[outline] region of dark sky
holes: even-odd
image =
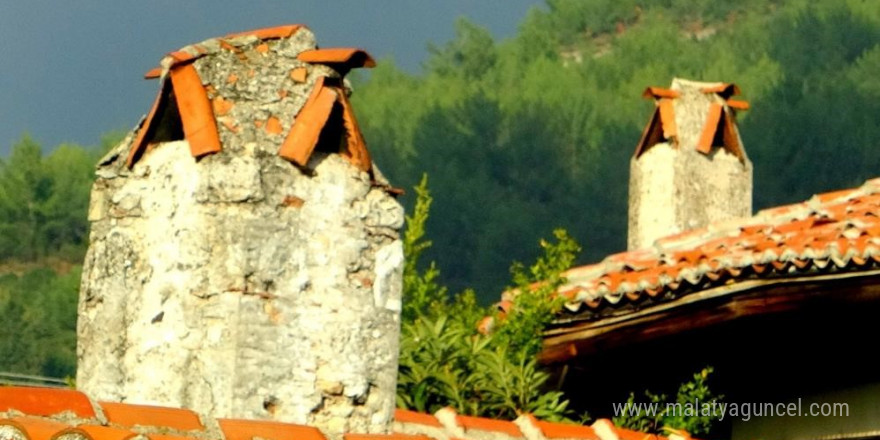
[[[542,5],[540,0],[267,0],[263,1],[155,0],[142,1],[112,0],[0,0],[0,156],[5,156],[10,146],[25,132],[29,133],[48,150],[65,141],[94,146],[105,131],[131,128],[148,109],[156,92],[156,83],[142,80],[142,74],[157,64],[162,55],[185,45],[232,32],[289,23],[304,23],[314,31],[321,47],[355,46],[365,48],[378,60],[392,56],[397,64],[411,72],[418,72],[425,57],[427,42],[442,43],[452,38],[455,18],[464,16],[490,29],[497,39],[510,38],[530,7]]]

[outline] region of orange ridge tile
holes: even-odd
[[[677,126],[675,121],[673,101],[670,99],[661,99],[658,104],[663,135],[665,139],[672,139],[677,137]]]
[[[654,434],[650,434],[642,432],[625,429],[617,427],[612,425],[614,430],[617,434],[620,440],[658,440],[662,438]]]
[[[744,111],[750,109],[750,104],[746,101],[742,100],[726,99],[726,104],[731,108]]]
[[[723,108],[720,104],[712,103],[709,109],[702,133],[697,144],[697,150],[704,154],[708,154],[713,146],[713,141],[723,113]]]
[[[167,434],[146,434],[146,437],[152,440],[203,440],[196,437],[182,436]]]
[[[160,67],[156,67],[147,71],[144,75],[144,79],[156,79],[160,77],[163,69]]]
[[[190,410],[177,408],[105,402],[100,403],[108,422],[128,427],[141,426],[166,427],[184,431],[201,431],[205,428],[196,413]]]
[[[593,429],[588,426],[569,424],[545,422],[546,421],[535,420],[533,422],[541,431],[544,436],[549,439],[562,438],[574,438],[598,440],[598,437]]]
[[[649,87],[642,93],[642,97],[647,98],[653,98],[657,99],[661,98],[674,99],[679,97],[680,93],[674,90],[660,87]]]
[[[514,437],[522,437],[523,435],[519,428],[512,422],[472,416],[456,415],[456,419],[458,424],[468,430],[477,430],[499,432],[507,434]]]
[[[354,48],[331,48],[327,49],[318,49],[301,52],[297,57],[301,61],[310,63],[327,64],[340,64],[345,65],[348,69],[364,67],[370,68],[376,65],[374,60],[365,50]]]
[[[173,66],[193,60],[197,58],[196,56],[184,51],[175,51],[168,54],[174,61],[172,65]]]
[[[728,98],[731,96],[739,95],[741,91],[737,85],[732,83],[721,83],[715,86],[703,88],[702,91],[704,93],[716,93],[721,95],[726,98]]]
[[[758,241],[754,244],[754,250],[758,252],[762,252],[766,251],[770,249],[775,249],[780,247],[780,243],[768,237],[767,236],[764,240]]]
[[[698,249],[694,249],[696,250],[679,251],[672,254],[673,259],[678,263],[682,262],[686,262],[692,265],[698,264],[701,260],[705,258],[704,254]]]
[[[61,422],[33,417],[16,417],[11,419],[0,419],[0,425],[5,425],[10,426],[21,432],[27,440],[52,440],[66,434],[75,433],[79,434],[86,438],[91,440],[91,437],[83,431]]]
[[[93,440],[128,440],[138,435],[137,433],[132,431],[105,426],[93,425],[79,425],[78,428],[87,433]]]
[[[818,194],[815,197],[822,203],[826,203],[834,200],[841,199],[850,199],[860,191],[860,188],[853,188],[849,189],[846,189],[829,192]]]
[[[300,29],[306,27],[299,24],[290,24],[288,25],[284,25],[273,27],[264,28],[241,32],[234,33],[226,35],[224,38],[235,38],[245,36],[254,36],[262,40],[270,39],[289,38]]]
[[[337,92],[329,87],[323,87],[323,83],[319,81],[305,104],[296,117],[292,127],[279,150],[279,156],[304,167],[317,144],[320,133],[326,123],[337,100]]]
[[[319,429],[311,426],[298,425],[271,421],[257,420],[227,419],[216,419],[225,437],[225,440],[252,440],[252,438],[257,437],[269,440],[325,440],[324,436]]]
[[[809,229],[813,226],[815,222],[815,218],[811,217],[807,217],[806,219],[802,220],[797,220],[775,226],[773,229],[776,232],[784,234],[794,233],[804,231]]]
[[[215,117],[206,91],[194,66],[190,64],[172,69],[170,75],[185,137],[189,144],[192,156],[197,158],[205,155],[219,152],[221,148]]]
[[[442,427],[442,425],[436,417],[430,414],[422,413],[409,410],[399,409],[395,409],[394,416],[394,420],[398,422],[418,424],[436,427]]]
[[[372,169],[372,160],[361,131],[357,122],[353,108],[344,91],[338,91],[339,101],[343,108],[343,121],[347,134],[347,150],[344,155],[353,165],[364,172],[370,173]]]
[[[70,389],[61,389],[12,386],[8,387],[0,387],[0,412],[16,410],[28,415],[41,416],[51,416],[59,413],[70,412],[81,418],[95,418],[96,414],[89,398],[83,393]]]
[[[382,434],[360,434],[348,433],[343,435],[343,440],[432,440],[431,437],[424,435],[418,435],[398,433]]]

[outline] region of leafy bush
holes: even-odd
[[[721,414],[717,412],[715,404],[723,402],[724,396],[714,394],[708,387],[708,378],[713,371],[713,367],[707,367],[698,373],[694,374],[693,379],[680,385],[673,401],[669,400],[665,394],[656,394],[645,390],[643,402],[657,405],[658,411],[653,415],[643,412],[635,414],[626,411],[613,419],[614,423],[619,426],[644,432],[659,433],[673,429],[679,429],[695,435],[709,434],[713,422],[718,420]],[[711,406],[712,412],[703,413],[700,408],[690,412],[682,410],[690,405],[693,407],[695,402],[699,402],[701,407],[705,404]],[[636,406],[635,394],[631,393],[626,403],[627,407],[632,408]]]
[[[432,200],[427,187],[427,177],[423,177],[416,189],[417,198],[413,215],[409,217],[404,243],[407,260],[404,270],[404,301],[398,383],[398,406],[424,412],[432,412],[449,405],[462,414],[511,419],[526,411],[544,419],[561,420],[569,416],[568,402],[560,391],[548,391],[545,386],[549,376],[538,367],[536,355],[540,347],[541,333],[560,303],[551,295],[562,281],[561,272],[569,266],[579,248],[563,231],[555,231],[557,242],[542,242],[545,253],[536,264],[528,268],[518,263],[511,268],[518,294],[514,301],[514,306],[506,316],[478,306],[474,292],[469,289],[450,301],[446,289],[436,282],[440,272],[433,262],[422,272],[418,269],[419,257],[432,244],[423,238]],[[478,321],[487,317],[497,322],[497,330],[489,335],[478,332]]]

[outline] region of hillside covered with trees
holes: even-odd
[[[496,301],[511,260],[531,261],[535,256],[532,244],[556,227],[564,227],[585,248],[578,262],[590,262],[625,249],[629,160],[654,105],[640,96],[646,86],[668,86],[673,77],[737,83],[753,109],[740,113],[740,128],[747,151],[755,166],[755,209],[803,200],[818,192],[854,186],[880,173],[880,151],[872,145],[880,132],[880,86],[874,78],[880,66],[880,10],[874,1],[790,1],[750,0],[741,2],[601,0],[548,0],[546,8],[532,11],[522,22],[517,37],[495,43],[487,31],[463,19],[458,23],[455,40],[432,48],[422,75],[408,75],[386,60],[355,88],[355,109],[380,166],[395,184],[408,189],[427,171],[435,199],[435,213],[428,226],[435,244],[426,258],[436,260],[453,291],[474,286],[483,302]]]
[[[871,0],[746,0],[742,2],[601,0],[550,0],[524,17],[515,38],[498,42],[485,30],[463,18],[457,25],[455,40],[433,47],[421,73],[408,73],[384,59],[377,68],[354,79],[354,106],[376,161],[396,187],[411,188],[428,173],[435,205],[426,229],[434,244],[422,258],[441,266],[440,280],[452,294],[473,286],[481,303],[494,302],[510,278],[510,261],[534,261],[539,251],[534,244],[560,226],[584,248],[577,263],[591,262],[625,247],[628,161],[653,107],[639,96],[647,85],[667,86],[673,77],[736,82],[753,108],[740,114],[740,127],[748,154],[755,164],[755,207],[759,208],[806,199],[813,193],[854,186],[880,174],[880,151],[873,142],[880,137],[880,84],[874,79],[880,68],[880,8]],[[7,330],[0,334],[0,370],[64,377],[75,371],[75,309],[79,268],[87,242],[87,207],[94,162],[120,135],[108,135],[97,146],[39,146],[25,136],[0,163],[0,311]],[[411,206],[416,198],[408,193],[403,202]]]

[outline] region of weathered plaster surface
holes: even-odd
[[[740,158],[723,148],[713,148],[708,155],[697,151],[696,145],[705,125],[710,104],[720,99],[716,95],[703,93],[700,89],[712,84],[675,80],[672,87],[682,95],[674,101],[675,119],[678,135],[675,143],[664,142],[651,146],[641,155],[632,159],[630,165],[628,249],[632,250],[651,246],[656,239],[687,230],[703,227],[713,222],[752,215],[752,165],[747,157]]]
[[[286,134],[316,75],[332,75],[326,66],[310,66],[308,84],[292,84],[286,67],[303,65],[293,59],[300,49],[314,47],[314,41],[299,41],[302,31],[294,38],[273,43],[270,51],[290,52],[281,74],[274,74],[272,62],[258,60],[239,74],[254,81],[227,82],[235,62],[208,56],[196,62],[204,83],[224,84],[213,89],[236,103],[229,114],[234,131],[219,123],[223,151],[195,160],[186,140],[161,143],[151,148],[130,170],[124,165],[132,135],[99,164],[90,207],[91,240],[84,267],[79,302],[77,387],[99,400],[180,406],[217,417],[268,419],[313,425],[334,436],[346,432],[387,432],[394,411],[403,256],[398,232],[404,221],[402,206],[382,188],[382,176],[362,172],[338,154],[316,152],[303,170],[277,156],[283,135],[271,133],[252,123],[279,116]],[[291,93],[277,93],[282,81]]]

